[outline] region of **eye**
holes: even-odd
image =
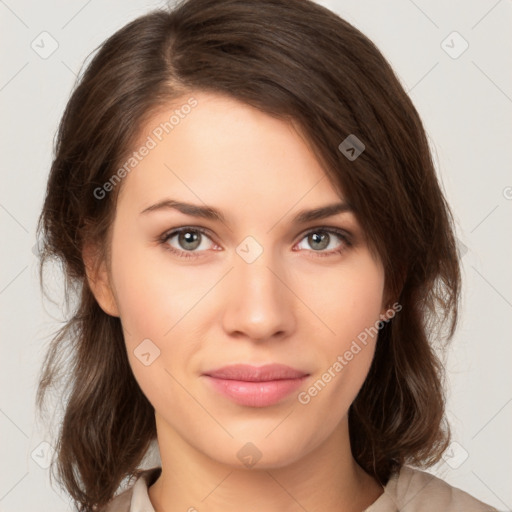
[[[340,229],[334,228],[321,227],[312,229],[303,235],[301,242],[304,240],[313,248],[313,252],[322,257],[341,253],[352,245],[349,234]],[[336,237],[342,243],[335,244]],[[325,251],[328,247],[332,250]]]
[[[211,241],[205,230],[197,227],[184,227],[165,233],[160,240],[164,247],[180,257],[189,258],[197,257],[198,255],[194,252],[201,252],[208,249],[210,247],[205,247],[203,242],[206,239]],[[171,242],[174,238],[178,247],[172,245]]]
[[[200,257],[201,253],[209,249],[218,250],[213,248],[215,245],[205,229],[197,227],[186,226],[166,232],[159,238],[159,242],[168,250],[182,258],[195,258]],[[299,245],[304,239],[313,248],[307,252],[317,253],[314,255],[322,257],[341,253],[353,245],[349,234],[343,230],[337,228],[319,227],[310,230],[302,236],[301,242],[296,246],[300,249],[305,249]],[[208,246],[207,239],[212,245]],[[338,244],[335,243],[337,238]]]

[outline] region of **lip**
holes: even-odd
[[[237,404],[254,407],[263,407],[275,404],[298,388],[310,374],[282,364],[270,364],[257,367],[244,364],[225,366],[202,374],[215,390],[229,398]]]

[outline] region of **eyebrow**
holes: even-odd
[[[226,218],[222,212],[215,208],[207,206],[201,206],[170,199],[165,199],[144,209],[140,214],[145,214],[156,211],[170,209],[174,209],[179,211],[184,214],[188,215],[226,223]],[[303,224],[312,221],[323,219],[344,212],[353,212],[353,208],[346,202],[340,202],[308,210],[300,210],[291,221],[295,224]]]

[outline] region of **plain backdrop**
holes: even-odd
[[[335,0],[321,2],[357,27],[373,40],[393,66],[424,121],[444,190],[455,214],[463,264],[464,291],[460,325],[447,357],[448,411],[454,441],[441,463],[429,471],[502,511],[512,509],[512,443],[510,434],[512,422],[512,347],[509,323],[512,315],[511,229],[512,225],[512,38],[512,3],[508,0],[457,1],[393,0]],[[1,152],[0,221],[1,231],[0,298],[1,323],[0,396],[0,512],[72,511],[66,494],[50,486],[48,464],[52,453],[51,432],[36,420],[34,403],[37,378],[50,335],[59,325],[63,308],[43,301],[38,283],[35,229],[51,164],[53,136],[82,64],[101,42],[132,19],[164,3],[139,0],[87,0],[31,2],[24,0],[0,0],[1,65],[0,84],[1,126]]]

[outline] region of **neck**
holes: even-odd
[[[365,472],[352,457],[348,433],[348,424],[346,417],[328,439],[298,460],[284,467],[260,468],[241,468],[221,463],[198,451],[166,424],[160,423],[157,415],[158,441],[162,464],[162,472],[159,478],[149,489],[149,497],[156,512],[194,511],[207,512],[238,512],[242,510],[264,510],[268,512],[301,512],[305,510],[321,510],[325,512],[359,512],[369,506],[383,493],[383,489],[376,480]]]

